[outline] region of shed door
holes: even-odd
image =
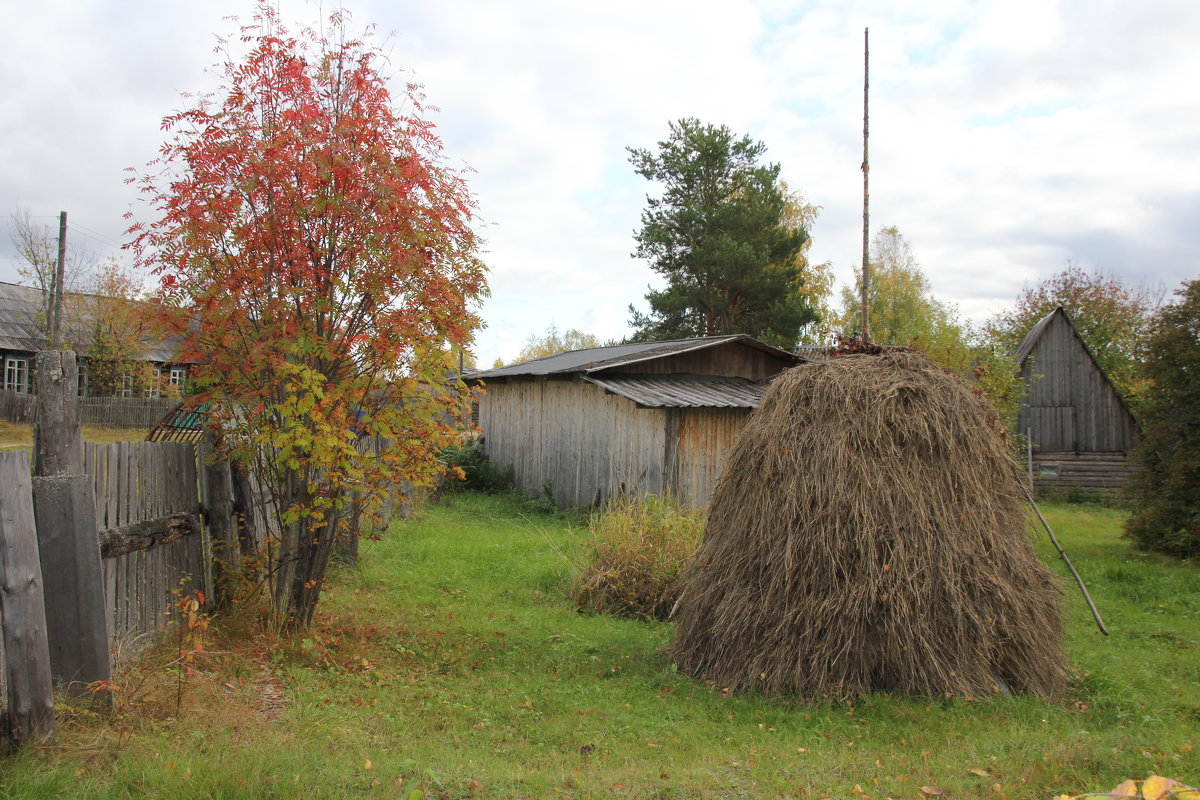
[[[1033,446],[1042,452],[1069,451],[1076,451],[1075,409],[1071,406],[1028,406],[1028,422]]]

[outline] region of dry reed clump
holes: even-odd
[[[678,598],[678,579],[699,544],[704,520],[699,512],[684,507],[669,497],[648,496],[643,498],[621,498],[612,502],[605,510],[592,516],[589,522],[590,538],[586,560],[577,572],[572,589],[572,596],[580,610],[588,612],[665,619]]]
[[[994,411],[962,381],[913,352],[885,352],[875,355],[853,355],[796,367],[776,380],[735,445],[712,498],[702,545],[684,577],[673,657],[683,672],[732,689],[846,700],[880,690],[904,694],[983,696],[1006,688],[1052,699],[1066,688],[1057,579],[1035,557],[1014,464]]]

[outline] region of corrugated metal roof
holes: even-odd
[[[804,360],[794,354],[766,344],[746,335],[735,335],[703,337],[663,342],[634,343],[572,351],[546,356],[507,366],[475,373],[470,379],[489,379],[522,376],[540,376],[579,372],[590,374],[599,371],[675,354],[704,349],[731,342],[738,342],[796,363]]]
[[[584,376],[584,380],[601,387],[607,391],[627,398],[644,407],[757,408],[766,386],[744,378],[695,375],[646,375],[604,374]]]
[[[36,288],[0,282],[0,350],[38,352],[46,349],[48,343],[42,323],[42,291]],[[63,339],[78,352],[85,352],[91,345],[91,320],[94,313],[94,304],[102,298],[96,295],[71,292],[69,296],[63,323]],[[144,342],[140,360],[169,363],[178,358],[179,344],[177,340]]]

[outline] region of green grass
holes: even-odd
[[[250,615],[214,623],[213,654],[184,685],[182,709],[176,716],[173,671],[156,671],[108,724],[68,713],[58,745],[10,758],[0,767],[0,797],[119,798],[415,797],[458,798],[701,798],[924,797],[920,787],[938,787],[950,798],[1049,798],[1058,793],[1105,789],[1153,771],[1195,783],[1200,773],[1194,742],[1200,721],[1200,599],[1196,567],[1134,553],[1118,538],[1121,515],[1115,510],[1051,506],[1046,513],[1087,582],[1113,634],[1100,637],[1073,585],[1064,596],[1077,689],[1057,706],[1018,696],[979,701],[877,697],[853,706],[733,696],[678,675],[663,652],[672,637],[669,624],[575,614],[568,599],[570,565],[584,534],[566,517],[528,514],[514,499],[464,494],[395,526],[381,542],[363,542],[362,566],[339,571],[308,635],[282,645],[257,629]],[[263,697],[281,692],[286,701],[274,717]],[[1057,557],[1039,534],[1038,548],[1057,572]],[[147,655],[146,667],[170,660],[168,648]],[[142,674],[136,666],[122,681],[131,686]]]

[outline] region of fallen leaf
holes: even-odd
[[[364,769],[369,771],[373,769],[373,767],[372,763],[369,759],[365,761],[364,765]]]
[[[1137,797],[1138,795],[1136,782],[1132,780],[1126,780],[1111,791],[1110,797]]]
[[[943,794],[943,790],[936,786],[920,786],[920,791],[925,794],[931,796],[938,796]]]
[[[989,773],[984,769],[974,767],[967,770],[971,774],[980,777],[989,777]]]
[[[1144,781],[1142,788],[1142,796],[1147,800],[1161,800],[1169,794],[1173,788],[1180,787],[1178,781],[1153,774]]]

